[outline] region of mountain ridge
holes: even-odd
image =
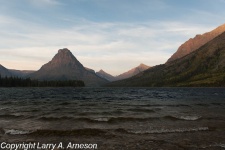
[[[225,24],[222,25],[216,28],[209,32],[207,32],[201,35],[202,34],[198,34],[193,38],[191,38],[180,46],[176,52],[167,60],[167,63],[171,61],[173,61],[179,58],[183,57],[188,54],[196,50],[202,46],[216,37],[224,32],[225,32]]]
[[[116,80],[120,80],[124,79],[129,78],[136,75],[141,72],[151,67],[146,65],[142,63],[140,65],[129,70],[128,71],[121,74],[117,76],[116,75]]]
[[[225,86],[225,41],[225,32],[224,32],[218,36],[201,47],[195,51],[183,57],[167,63],[160,65],[155,66],[140,73],[133,77],[123,80],[110,83],[106,86],[148,86],[152,87],[167,86],[182,86],[186,87],[191,86]]]
[[[146,64],[141,63],[140,65],[129,70],[117,76],[113,76],[110,74],[101,69],[100,71],[96,72],[97,75],[108,80],[109,81],[115,81],[125,79],[133,76],[149,68],[151,66],[144,65]]]

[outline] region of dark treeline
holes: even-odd
[[[59,80],[47,81],[31,80],[30,78],[22,79],[24,78],[14,77],[1,77],[1,74],[0,77],[0,87],[83,87],[85,86],[83,81],[77,80],[67,80],[63,81]]]

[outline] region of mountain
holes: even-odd
[[[142,72],[147,69],[150,68],[150,67],[144,64],[140,64],[139,66],[132,69],[126,72],[115,77],[115,80],[120,80],[124,79],[129,78],[141,72]]]
[[[88,71],[89,71],[93,73],[94,73],[96,72],[92,69],[85,67],[84,68]]]
[[[103,78],[109,81],[114,81],[117,79],[115,77],[109,74],[102,70],[99,71],[95,73],[98,75],[98,76]]]
[[[225,24],[223,24],[215,29],[202,35],[197,35],[193,38],[191,38],[179,47],[177,51],[169,58],[167,62],[170,62],[177,59],[182,57],[196,50],[202,46],[216,37],[222,33],[225,32]]]
[[[133,76],[149,68],[150,67],[144,64],[140,64],[140,65],[128,71],[117,76],[113,76],[109,74],[102,70],[101,70],[95,73],[98,75],[98,76],[104,78],[109,81],[115,81],[125,79]]]
[[[8,69],[1,65],[0,66],[0,75],[3,77],[7,76],[8,77],[25,77],[30,74],[36,71],[26,70],[22,70]]]
[[[9,71],[15,75],[13,76],[24,77],[25,77],[32,73],[36,72],[32,70],[20,70],[10,69]]]
[[[6,77],[7,76],[8,77],[15,76],[11,71],[0,64],[0,73],[1,77]]]
[[[128,79],[123,80],[110,83],[106,86],[166,86],[225,86],[225,32],[224,32],[212,40],[193,52],[179,59],[174,60],[161,65],[156,66],[149,69],[135,76]]]
[[[47,80],[80,80],[84,81],[85,85],[88,86],[99,86],[108,82],[108,81],[104,79],[99,77],[94,73],[90,71],[87,70],[75,57],[67,48],[63,48],[65,49],[60,49],[56,55],[55,55],[51,61],[44,65],[37,71],[29,75],[32,79]]]

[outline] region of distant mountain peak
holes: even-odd
[[[102,69],[97,72],[96,73],[98,76],[103,78],[109,81],[114,81],[115,79],[115,77],[107,73],[103,70]]]
[[[97,72],[102,73],[107,73],[103,70],[101,69]]]
[[[132,77],[132,76],[136,75],[141,72],[145,71],[147,69],[151,67],[146,65],[142,63],[140,65],[134,68],[133,68],[130,70],[124,73],[117,76],[116,79],[116,80],[120,80]]]
[[[137,67],[139,68],[141,68],[139,67],[144,68],[142,67],[147,68],[151,67],[146,65],[142,63]]]

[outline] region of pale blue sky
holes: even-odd
[[[56,54],[58,49],[66,47],[72,51],[72,52],[83,65],[97,71],[101,69],[114,75],[117,75],[134,67],[142,63],[152,66],[163,63],[177,50],[178,46],[190,38],[211,30],[220,25],[225,23],[225,0],[128,0],[0,0],[0,64],[8,68],[36,70],[49,61]]]

